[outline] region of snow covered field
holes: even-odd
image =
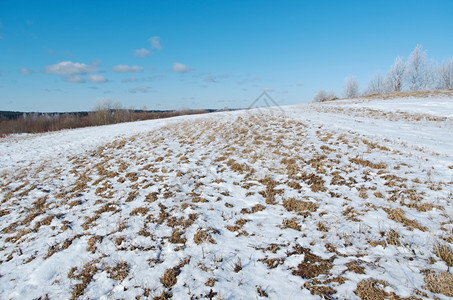
[[[434,298],[446,299],[453,296],[453,220],[453,99],[429,99],[360,100],[339,101],[265,109],[208,114],[64,131],[35,135],[12,136],[0,139],[0,299],[77,299],[145,299],[149,298],[202,299],[304,299],[328,297],[341,299]]]

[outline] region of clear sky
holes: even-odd
[[[281,105],[309,102],[319,89],[332,90],[341,95],[345,77],[356,76],[363,89],[373,74],[380,70],[383,76],[398,55],[407,57],[419,42],[427,52],[429,57],[441,62],[453,56],[453,0],[411,1],[251,1],[243,0],[216,1],[163,0],[159,1],[60,1],[42,1],[0,0],[0,110],[37,111],[68,111],[91,110],[98,99],[118,100],[126,107],[158,109],[246,107],[265,89]]]

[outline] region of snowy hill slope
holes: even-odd
[[[118,298],[233,299],[265,298],[302,299],[329,297],[344,299],[373,298],[447,298],[453,296],[452,276],[453,222],[453,99],[396,99],[381,101],[343,101],[265,109],[210,114],[72,130],[46,134],[9,137],[0,140],[0,233],[0,299]]]

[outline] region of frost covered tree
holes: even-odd
[[[367,87],[364,93],[366,95],[379,94],[377,95],[384,94],[386,91],[384,83],[384,80],[380,72],[378,72],[374,74]]]
[[[318,91],[313,98],[313,102],[320,102],[326,99],[327,93],[325,90],[322,89]]]
[[[322,89],[317,92],[313,98],[313,102],[321,102],[323,101],[336,99],[336,97],[333,91],[329,92],[326,92],[326,91]]]
[[[427,63],[427,56],[426,51],[422,51],[422,45],[418,44],[417,45],[409,57],[408,60],[406,72],[406,76],[410,91],[416,91],[425,89],[429,86],[431,78],[430,69]]]
[[[350,77],[345,80],[345,84],[343,93],[345,98],[353,98],[359,96],[359,87],[357,79],[354,77]]]
[[[439,89],[444,90],[453,90],[453,58],[448,61],[443,63],[438,67],[437,72],[437,85]]]
[[[402,91],[403,87],[404,79],[406,68],[406,63],[405,63],[403,58],[401,57],[397,57],[394,62],[394,63],[391,67],[385,79],[386,90],[390,92],[398,92]]]

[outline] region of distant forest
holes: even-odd
[[[113,106],[109,101],[98,105],[94,111],[88,112],[47,113],[35,112],[29,113],[10,111],[0,111],[0,137],[10,134],[21,133],[36,133],[83,127],[104,125],[143,120],[166,118],[183,115],[201,114],[217,111],[214,109],[186,110],[169,110],[165,111],[155,110],[134,110],[124,109],[117,105]]]

